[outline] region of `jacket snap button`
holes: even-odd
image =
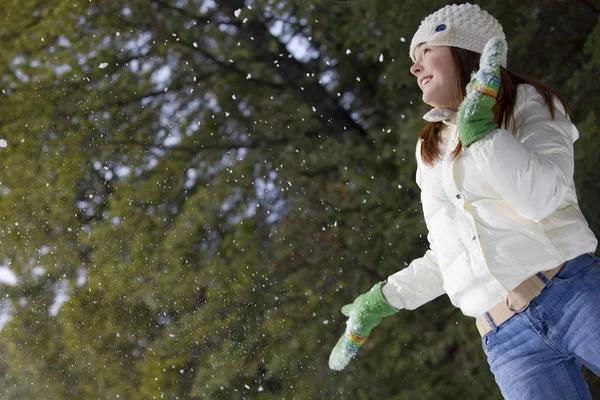
[[[476,238],[475,234],[474,236],[472,236],[471,240],[475,240]]]
[[[457,199],[461,199],[462,196],[459,194],[457,194],[456,197]]]

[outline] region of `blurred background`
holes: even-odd
[[[410,70],[409,43],[422,18],[448,3],[430,0],[1,0],[0,15],[0,399],[500,399],[473,322],[442,297],[422,307],[384,320],[344,372],[331,372],[327,365],[328,355],[346,326],[339,308],[425,252],[427,243],[418,189],[414,181],[416,137],[427,110]],[[576,143],[576,178],[581,206],[595,233],[600,236],[600,139],[600,1],[489,0],[477,2],[503,23],[509,46],[508,68],[548,82],[569,100],[581,137]],[[586,371],[593,394],[600,397],[600,379]]]

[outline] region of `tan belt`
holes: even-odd
[[[534,275],[523,282],[510,292],[506,300],[491,308],[487,313],[497,328],[516,314],[524,310],[534,298],[538,296],[545,287],[545,283],[541,279]],[[484,316],[481,316],[476,319],[476,325],[482,337],[493,329]],[[542,272],[546,278],[551,279],[564,267],[564,263],[553,269]]]

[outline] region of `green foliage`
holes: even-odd
[[[12,303],[12,319],[0,333],[0,398],[70,398],[187,399],[200,398],[358,398],[425,399],[500,398],[472,321],[441,298],[419,309],[384,320],[361,349],[361,355],[342,373],[330,372],[327,357],[344,328],[340,307],[423,253],[426,243],[415,173],[414,148],[425,108],[409,71],[408,43],[422,18],[446,3],[439,1],[391,1],[257,0],[248,9],[241,0],[202,1],[134,0],[5,0],[0,29],[1,59],[0,136],[9,146],[0,149],[0,255],[20,279],[17,286],[3,286],[5,299]],[[598,160],[599,48],[598,8],[586,1],[489,1],[480,4],[501,20],[509,37],[509,67],[553,84],[569,101],[582,137],[577,144],[577,179],[581,205],[596,233],[600,233]],[[55,316],[48,313],[66,282],[69,299]],[[598,379],[589,381],[594,394],[600,393]]]

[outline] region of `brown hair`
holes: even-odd
[[[503,125],[507,130],[511,120],[514,124],[514,111],[517,94],[517,88],[519,84],[528,84],[533,86],[541,95],[553,119],[555,115],[554,98],[556,97],[562,104],[567,114],[569,113],[569,107],[565,99],[547,85],[527,76],[513,72],[501,67],[501,84],[496,103],[492,110],[494,115],[494,122],[499,126]],[[480,54],[475,52],[455,47],[450,47],[452,57],[455,63],[456,79],[457,84],[455,90],[455,110],[465,97],[465,89],[471,78],[471,73],[479,69]],[[441,141],[440,133],[443,128],[443,122],[428,122],[417,136],[422,139],[421,148],[421,158],[425,164],[432,166],[440,159],[441,153],[440,145]],[[452,154],[453,159],[457,157],[462,149],[460,140]]]

